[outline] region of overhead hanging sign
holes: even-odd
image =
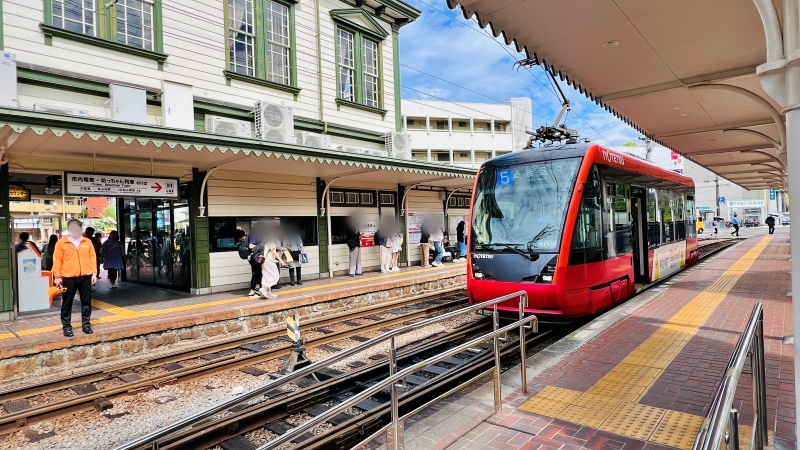
[[[763,199],[759,200],[728,200],[727,205],[729,207],[763,207],[765,203]]]
[[[25,189],[21,186],[11,185],[13,186],[9,186],[9,200],[19,202],[29,202],[31,199],[30,194],[31,196],[31,192],[29,189]]]
[[[67,173],[65,177],[65,189],[67,195],[119,197],[178,198],[179,190],[179,184],[178,179],[145,177],[121,175],[114,175],[71,173]]]

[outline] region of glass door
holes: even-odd
[[[154,283],[164,285],[172,285],[173,277],[173,236],[172,229],[171,212],[167,202],[167,208],[153,211],[155,218],[155,224],[153,246],[153,257]]]

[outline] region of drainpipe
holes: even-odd
[[[200,199],[199,213],[199,217],[205,217],[205,213],[204,198],[207,182],[211,173],[218,169],[215,167],[208,170],[205,175],[201,186]]]
[[[324,99],[323,88],[323,78],[322,55],[321,44],[322,46],[321,29],[321,17],[320,0],[315,0],[316,37],[317,51],[318,79],[318,98],[319,106],[318,111],[319,119],[323,125],[323,134],[328,133],[328,124],[325,120],[323,103]]]

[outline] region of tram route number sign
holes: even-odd
[[[66,173],[64,182],[66,195],[91,196],[120,197],[175,198],[179,198],[179,179],[146,177],[122,175],[90,174],[84,173]]]

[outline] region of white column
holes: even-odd
[[[470,132],[471,136],[470,141],[470,159],[471,157],[470,165],[475,168],[475,137],[474,122],[474,118],[470,117]]]
[[[453,133],[452,116],[448,116],[448,130],[450,139],[449,140],[449,164],[453,165],[454,161],[453,146],[452,140],[453,142]]]

